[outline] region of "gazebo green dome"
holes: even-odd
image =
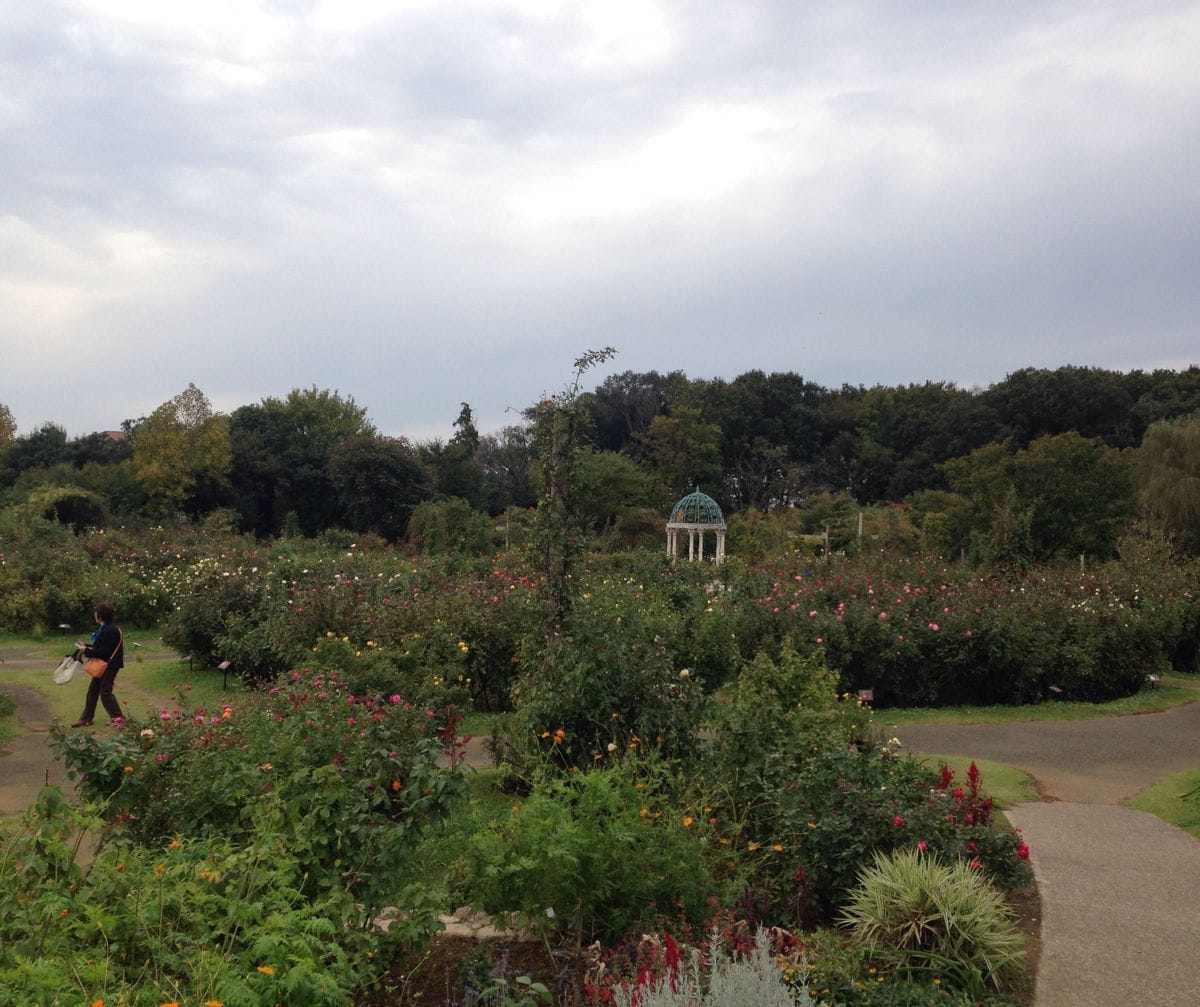
[[[725,521],[720,507],[713,498],[697,489],[679,500],[672,509],[669,524],[684,524],[718,526],[725,527]]]

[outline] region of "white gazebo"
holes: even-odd
[[[679,540],[681,532],[686,533],[688,542],[687,553],[688,560],[703,560],[705,556],[705,532],[714,532],[716,538],[714,558],[716,563],[721,563],[725,556],[725,536],[727,527],[721,509],[714,499],[698,490],[683,497],[673,508],[666,526],[668,554],[674,559],[679,555]]]

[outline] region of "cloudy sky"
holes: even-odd
[[[445,435],[466,400],[486,432],[516,419],[513,412],[566,382],[579,352],[612,343],[620,355],[596,375],[651,369],[730,378],[748,369],[792,370],[826,386],[944,380],[983,386],[1022,366],[1183,367],[1200,361],[1200,2],[672,0],[203,0],[23,0],[0,5],[0,396],[24,432],[49,419],[77,435],[144,415],[194,382],[221,412],[311,384],[352,395],[384,434]]]

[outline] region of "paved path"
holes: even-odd
[[[1123,807],[1119,803],[1171,773],[1200,766],[1200,702],[1160,713],[1082,721],[971,725],[925,725],[890,729],[913,751],[989,759],[1015,766],[1031,774],[1044,801],[1015,805],[1006,815],[1028,841],[1042,904],[1042,948],[1034,1007],[1195,1007],[1200,1001],[1195,968],[1200,959],[1200,841],[1148,814]]]
[[[47,784],[60,784],[67,793],[73,786],[60,765],[55,761],[49,744],[50,706],[36,689],[0,681],[0,690],[17,704],[17,719],[24,732],[0,748],[0,815],[24,812],[33,804],[40,789]]]

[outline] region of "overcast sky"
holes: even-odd
[[[517,419],[515,411],[567,382],[578,353],[612,343],[620,355],[593,378],[632,368],[731,378],[750,369],[795,371],[826,386],[944,380],[984,386],[1023,366],[1183,367],[1200,361],[1200,3],[1179,2],[676,0],[330,0],[16,0],[0,5],[0,396],[24,433],[51,419],[76,436],[144,415],[194,382],[221,412],[312,384],[353,396],[384,434],[445,435],[466,400],[485,433]]]

